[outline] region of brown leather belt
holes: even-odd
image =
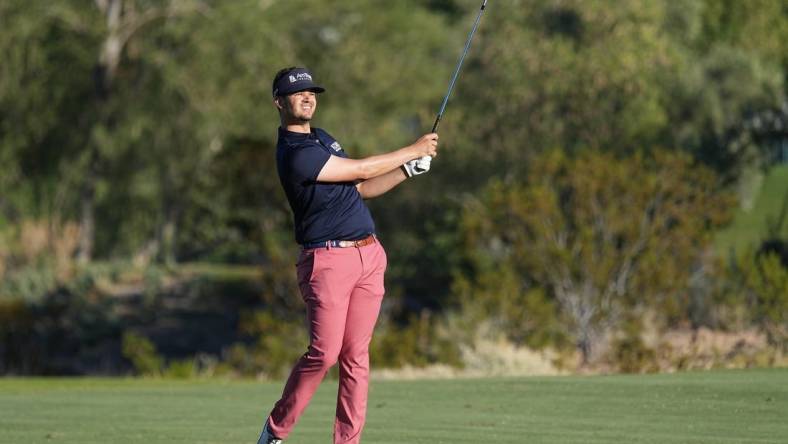
[[[355,247],[357,248],[372,244],[376,242],[376,236],[373,234],[365,238],[357,240],[331,240],[323,242],[307,243],[303,245],[303,249],[322,248],[344,248]]]

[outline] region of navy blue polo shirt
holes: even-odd
[[[338,142],[326,132],[318,128],[313,128],[309,134],[286,131],[280,127],[278,135],[277,152],[277,166],[279,177],[294,215],[295,235],[296,241],[300,244],[333,240],[355,240],[364,238],[373,233],[375,228],[371,215],[356,187],[354,182],[318,182],[317,177],[330,156],[348,157]]]

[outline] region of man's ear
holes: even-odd
[[[281,110],[283,109],[283,105],[281,101],[281,96],[276,96],[275,98],[274,96],[273,102],[277,109]]]

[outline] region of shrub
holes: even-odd
[[[431,312],[424,310],[419,316],[413,315],[407,325],[399,326],[390,322],[382,321],[373,336],[370,346],[370,361],[376,367],[397,368],[407,365],[421,367],[431,364],[440,363],[458,367],[462,365],[461,355],[458,342],[453,340],[443,327],[442,321],[436,319]]]
[[[756,255],[747,255],[740,261],[740,268],[742,272],[742,279],[747,292],[747,299],[754,322],[765,331],[770,343],[788,348],[788,269],[783,264],[779,255],[775,253],[767,253]]]
[[[181,379],[189,379],[198,376],[198,369],[194,359],[183,359],[181,360],[173,360],[168,364],[162,373],[162,376],[166,378]]]
[[[613,356],[619,371],[627,373],[632,373],[655,372],[659,370],[657,360],[657,352],[652,348],[647,346],[639,335],[626,335],[626,336],[613,342]]]
[[[269,311],[263,309],[247,315],[242,315],[240,326],[242,332],[257,339],[252,345],[237,344],[227,351],[226,361],[234,368],[242,374],[249,376],[255,376],[263,374],[269,377],[279,378],[285,376],[297,359],[305,352],[308,341],[306,330],[302,321],[289,321],[277,318]]]
[[[157,353],[155,345],[148,339],[133,332],[124,332],[122,339],[122,355],[131,362],[137,374],[144,376],[161,376],[163,367],[163,358]]]

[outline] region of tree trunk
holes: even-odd
[[[80,226],[77,257],[78,263],[83,265],[91,261],[93,252],[95,232],[94,197],[93,192],[84,192],[81,197],[80,202]]]
[[[106,37],[95,68],[93,80],[97,97],[101,105],[99,109],[98,124],[104,124],[109,121],[108,114],[104,105],[109,97],[111,81],[117,69],[121,48],[118,36],[119,20],[122,10],[121,0],[96,0],[97,5],[106,18],[109,31],[108,36]],[[99,161],[99,152],[93,141],[89,148],[90,152],[86,175],[80,195],[80,226],[77,255],[77,262],[83,265],[91,261],[93,257],[94,244],[96,227],[95,214],[95,191],[98,178],[97,165]]]
[[[80,226],[77,253],[77,259],[78,263],[84,265],[91,261],[93,256],[95,233],[95,195],[96,177],[94,170],[93,162],[91,161],[87,169],[88,173],[84,183],[80,197]]]
[[[590,364],[593,360],[596,349],[596,342],[597,336],[592,323],[591,319],[584,314],[578,321],[577,346],[581,354],[582,361],[581,364],[584,367]]]
[[[19,211],[4,197],[0,195],[0,213],[13,224],[18,222],[19,218]]]
[[[165,209],[165,219],[160,229],[161,259],[166,266],[172,266],[176,264],[176,249],[177,227],[177,211],[174,207],[174,205],[169,205],[169,207]]]
[[[578,341],[577,346],[581,353],[581,366],[585,367],[591,362],[592,348],[592,342],[589,337],[584,335]]]

